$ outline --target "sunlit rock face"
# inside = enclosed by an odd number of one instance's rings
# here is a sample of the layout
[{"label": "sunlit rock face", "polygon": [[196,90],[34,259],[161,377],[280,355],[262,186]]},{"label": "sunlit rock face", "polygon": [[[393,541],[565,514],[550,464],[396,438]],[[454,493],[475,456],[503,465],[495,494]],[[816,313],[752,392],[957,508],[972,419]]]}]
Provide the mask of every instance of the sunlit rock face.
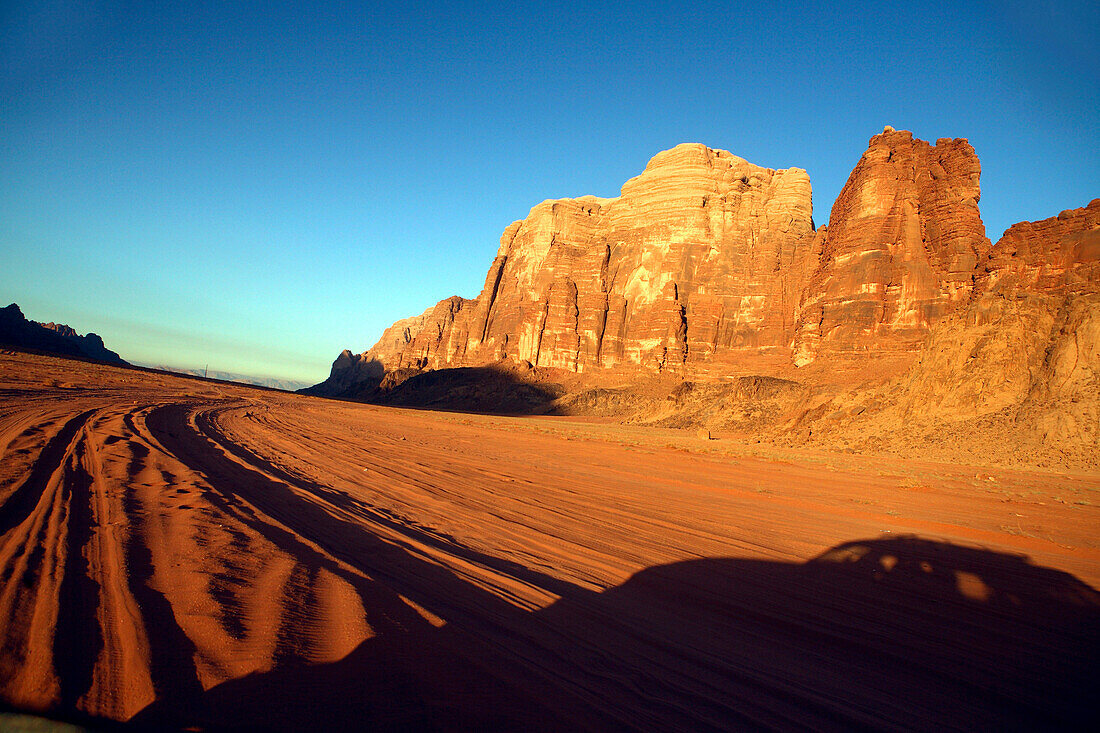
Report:
[{"label": "sunlit rock face", "polygon": [[977,278],[978,292],[969,304],[935,327],[927,347],[905,383],[904,404],[913,415],[933,413],[955,419],[992,414],[1009,408],[1018,409],[1015,420],[1034,432],[1035,442],[1087,445],[1100,449],[1100,275],[1100,198],[1085,207],[1062,212],[1058,217],[1013,225],[992,249]]},{"label": "sunlit rock face", "polygon": [[[926,365],[913,371],[909,391],[931,405],[954,401],[959,415],[982,413],[1033,394],[1032,363],[1046,353],[1052,375],[1091,389],[1091,361],[1078,353],[1090,349],[1097,320],[1097,202],[1051,219],[1013,226],[992,249],[978,211],[980,165],[972,147],[963,139],[939,139],[934,146],[889,128],[872,138],[833,207],[829,226],[814,230],[809,176],[801,169],[771,170],[699,144],[683,144],[655,156],[641,174],[625,183],[618,198],[585,197],[544,201],[505,229],[481,293],[475,299],[447,298],[419,315],[394,323],[367,353],[340,355],[328,383],[338,394],[346,385],[380,380],[386,372],[509,363],[554,367],[572,371],[669,372],[692,378],[748,374],[797,376],[828,381],[841,364],[857,376]],[[971,356],[960,355],[950,339],[963,339],[989,369],[958,372]],[[990,379],[1008,386],[992,390]]]},{"label": "sunlit rock face", "polygon": [[814,255],[811,188],[808,174],[800,169],[774,170],[759,167],[728,153],[696,145],[682,145],[653,157],[643,174],[625,183],[620,197],[607,208],[606,240],[609,254],[608,323],[605,332],[606,344],[596,365],[634,364],[654,368],[729,360],[767,350],[788,349],[793,333],[793,311]]},{"label": "sunlit rock face", "polygon": [[1100,199],[1094,199],[1085,207],[1063,211],[1058,216],[1035,222],[1021,222],[1010,227],[992,249],[987,266],[990,292],[995,292],[1015,288],[1021,288],[1038,292],[1049,291],[1063,292],[1093,290],[1100,279]]},{"label": "sunlit rock face", "polygon": [[772,170],[699,144],[684,144],[655,156],[640,175],[625,183],[618,198],[584,197],[543,202],[506,229],[480,295],[475,300],[447,299],[412,322],[396,323],[368,353],[389,367],[435,368],[509,360],[578,371],[614,367],[682,370],[689,365],[704,370],[740,357],[777,352],[788,359],[800,294],[816,262],[810,178],[800,169]]},{"label": "sunlit rock face", "polygon": [[798,315],[795,342],[795,363],[801,365],[823,355],[867,351],[917,351],[934,323],[967,303],[974,288],[978,265],[984,261],[991,247],[978,211],[980,163],[972,147],[963,139],[939,139],[934,146],[913,138],[910,132],[888,129],[872,139],[835,203],[823,238],[821,255]]}]

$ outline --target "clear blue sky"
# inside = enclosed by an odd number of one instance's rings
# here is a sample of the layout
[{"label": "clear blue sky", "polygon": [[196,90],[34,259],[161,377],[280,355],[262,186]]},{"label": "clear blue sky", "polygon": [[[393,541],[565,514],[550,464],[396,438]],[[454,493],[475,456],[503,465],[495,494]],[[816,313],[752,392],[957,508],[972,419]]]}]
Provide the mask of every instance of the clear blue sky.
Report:
[{"label": "clear blue sky", "polygon": [[968,137],[983,162],[981,209],[992,240],[1015,221],[1046,218],[1100,196],[1100,11],[1096,2],[789,4],[720,2],[672,4],[466,3],[100,2],[3,0],[0,4],[0,301],[19,302],[30,319],[65,321],[81,332],[95,331],[126,359],[319,381],[340,349],[365,350],[388,324],[452,294],[477,295],[503,228],[543,199],[588,194],[611,196],[657,152],[684,141],[703,142],[772,168],[798,166],[810,171],[819,226],[870,137],[888,123],[924,139]]}]

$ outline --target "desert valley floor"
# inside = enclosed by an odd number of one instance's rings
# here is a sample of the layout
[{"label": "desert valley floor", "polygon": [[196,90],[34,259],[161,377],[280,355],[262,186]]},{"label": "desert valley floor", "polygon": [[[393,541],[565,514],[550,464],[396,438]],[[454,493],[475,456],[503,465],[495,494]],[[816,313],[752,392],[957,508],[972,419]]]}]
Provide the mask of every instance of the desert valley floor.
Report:
[{"label": "desert valley floor", "polygon": [[4,351],[0,365],[0,697],[8,707],[77,720],[114,720],[159,727],[434,729],[1023,729],[1088,727],[1097,714],[1100,595],[1100,475],[1007,469],[771,448],[736,435],[709,441],[687,432],[571,418],[487,416],[384,408]]}]

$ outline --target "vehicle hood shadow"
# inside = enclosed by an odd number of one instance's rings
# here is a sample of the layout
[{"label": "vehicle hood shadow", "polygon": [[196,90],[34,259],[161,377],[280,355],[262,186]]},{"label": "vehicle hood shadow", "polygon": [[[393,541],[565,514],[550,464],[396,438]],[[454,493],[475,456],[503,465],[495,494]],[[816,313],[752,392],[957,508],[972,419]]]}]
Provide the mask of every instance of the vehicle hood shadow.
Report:
[{"label": "vehicle hood shadow", "polygon": [[[154,702],[132,721],[138,725],[203,728],[430,730],[564,730],[852,729],[969,730],[1090,729],[1095,721],[1100,643],[1100,594],[1069,574],[1031,564],[1026,557],[913,537],[849,541],[803,564],[724,557],[692,560],[644,569],[619,586],[602,592],[568,591],[551,606],[531,613],[493,602],[477,624],[414,624],[367,640],[345,658],[330,664],[282,667],[219,684],[183,709]],[[473,588],[463,604],[475,603],[481,591]]]}]

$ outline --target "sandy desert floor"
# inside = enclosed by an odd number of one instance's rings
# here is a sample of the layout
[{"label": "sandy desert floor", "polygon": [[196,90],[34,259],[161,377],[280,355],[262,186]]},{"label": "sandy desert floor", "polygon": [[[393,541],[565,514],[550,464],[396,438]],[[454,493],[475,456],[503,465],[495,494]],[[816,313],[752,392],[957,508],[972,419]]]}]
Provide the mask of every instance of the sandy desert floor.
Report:
[{"label": "sandy desert floor", "polygon": [[0,359],[0,697],[9,707],[76,719],[106,718],[158,727],[601,730],[814,729],[1087,729],[1096,719],[1100,639],[1100,476],[986,468],[853,455],[785,451],[731,435],[708,441],[684,432],[564,418],[500,417],[381,408],[5,351]]}]

